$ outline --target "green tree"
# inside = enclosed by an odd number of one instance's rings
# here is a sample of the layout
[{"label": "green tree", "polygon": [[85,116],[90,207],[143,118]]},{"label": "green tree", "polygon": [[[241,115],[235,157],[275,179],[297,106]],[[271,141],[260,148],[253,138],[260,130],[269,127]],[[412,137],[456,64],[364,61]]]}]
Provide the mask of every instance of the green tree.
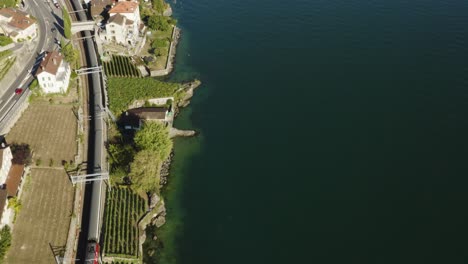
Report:
[{"label": "green tree", "polygon": [[132,160],[133,154],[134,156],[134,151],[131,145],[127,145],[116,143],[110,143],[108,149],[111,160],[110,158],[111,165],[116,165],[129,164]]},{"label": "green tree", "polygon": [[166,17],[160,15],[154,14],[155,15],[151,15],[148,20],[148,27],[154,30],[157,30],[164,31],[168,30],[170,25],[169,24]]},{"label": "green tree", "polygon": [[0,263],[3,263],[3,260],[11,244],[12,237],[10,227],[7,225],[6,225],[1,229],[0,234]]},{"label": "green tree", "polygon": [[173,146],[173,142],[169,137],[169,132],[167,127],[163,123],[157,122],[146,122],[141,130],[136,133],[134,140],[136,145],[138,149],[143,150],[150,150],[158,154],[159,160],[165,161],[169,156]]},{"label": "green tree", "polygon": [[162,14],[164,11],[166,6],[166,2],[165,4],[164,0],[152,0],[153,11],[154,9],[158,14]]},{"label": "green tree", "polygon": [[157,192],[159,191],[159,180],[160,163],[159,154],[151,150],[142,150],[135,155],[133,161],[130,166],[130,170],[129,177],[132,185],[132,189],[138,193]]},{"label": "green tree", "polygon": [[32,153],[29,145],[24,143],[19,144],[15,143],[10,146],[11,148],[13,158],[12,161],[13,164],[28,165],[31,163],[32,157]]},{"label": "green tree", "polygon": [[65,38],[70,39],[71,39],[72,35],[71,28],[71,18],[68,12],[65,8],[66,7],[62,7],[63,20],[64,26],[64,34]]},{"label": "green tree", "polygon": [[155,39],[151,44],[151,46],[153,49],[161,47],[167,47],[168,45],[168,41],[165,39]]},{"label": "green tree", "polygon": [[14,42],[13,41],[10,37],[6,36],[0,35],[0,46],[5,46],[10,44]]},{"label": "green tree", "polygon": [[71,64],[69,65],[75,66],[78,60],[78,51],[72,47],[71,42],[69,42],[65,44],[65,41],[62,41],[61,44],[61,52],[63,53],[65,61],[69,62]]},{"label": "green tree", "polygon": [[16,7],[19,2],[19,0],[0,0],[0,8],[7,7]]}]

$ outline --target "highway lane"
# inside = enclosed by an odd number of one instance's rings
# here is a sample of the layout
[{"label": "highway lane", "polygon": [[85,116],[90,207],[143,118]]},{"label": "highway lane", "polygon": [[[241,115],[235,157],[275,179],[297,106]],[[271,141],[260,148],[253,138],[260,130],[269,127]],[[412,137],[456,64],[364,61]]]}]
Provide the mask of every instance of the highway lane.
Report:
[{"label": "highway lane", "polygon": [[[17,74],[17,78],[0,98],[0,126],[2,125],[1,121],[11,108],[22,95],[23,94],[16,95],[14,91],[18,88],[22,88],[24,93],[28,86],[33,81],[34,77],[31,75],[31,71],[35,65],[36,65],[41,61],[37,61],[38,55],[44,51],[52,49],[54,46],[54,38],[57,33],[56,29],[54,33],[52,30],[56,21],[55,13],[60,16],[60,10],[55,9],[53,6],[43,1],[35,1],[31,0],[29,1],[25,1],[26,5],[26,11],[36,18],[38,23],[38,43],[35,49],[30,51],[31,53],[23,69]],[[28,42],[23,45],[30,45]],[[14,68],[10,69],[14,71]]]}]

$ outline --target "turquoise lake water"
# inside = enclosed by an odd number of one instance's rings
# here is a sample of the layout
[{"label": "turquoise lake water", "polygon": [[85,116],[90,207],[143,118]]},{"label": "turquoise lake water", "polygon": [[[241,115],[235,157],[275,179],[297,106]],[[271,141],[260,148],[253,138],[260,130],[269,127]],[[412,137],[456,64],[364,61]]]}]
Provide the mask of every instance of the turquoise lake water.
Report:
[{"label": "turquoise lake water", "polygon": [[468,23],[468,1],[388,0],[361,1],[353,0],[228,1],[224,0],[179,0],[171,3],[183,33],[176,60],[176,70],[170,80],[180,81],[198,78],[203,82],[189,108],[183,110],[176,123],[178,128],[193,128],[200,132],[199,137],[176,140],[175,159],[165,196],[168,209],[167,223],[158,234],[163,244],[159,259],[162,264],[191,264],[370,263],[420,263],[468,263]]}]

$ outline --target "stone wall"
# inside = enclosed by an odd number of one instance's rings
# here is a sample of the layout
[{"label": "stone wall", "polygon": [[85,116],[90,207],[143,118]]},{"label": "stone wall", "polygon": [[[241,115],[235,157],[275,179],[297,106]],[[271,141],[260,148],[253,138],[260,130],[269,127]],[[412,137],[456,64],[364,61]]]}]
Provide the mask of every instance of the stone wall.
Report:
[{"label": "stone wall", "polygon": [[31,92],[28,88],[23,94],[10,109],[8,112],[0,122],[0,135],[3,135],[8,133],[24,111],[29,105],[29,101],[28,99],[31,94]]},{"label": "stone wall", "polygon": [[14,47],[15,45],[16,44],[12,43],[5,46],[1,46],[0,48],[0,52],[7,50],[8,50]]},{"label": "stone wall", "polygon": [[181,30],[175,26],[174,27],[172,37],[172,41],[169,49],[168,56],[165,69],[161,70],[155,70],[151,71],[150,75],[153,77],[160,76],[168,75],[173,69],[175,55],[176,53],[176,47],[178,43],[180,36],[180,32]]}]

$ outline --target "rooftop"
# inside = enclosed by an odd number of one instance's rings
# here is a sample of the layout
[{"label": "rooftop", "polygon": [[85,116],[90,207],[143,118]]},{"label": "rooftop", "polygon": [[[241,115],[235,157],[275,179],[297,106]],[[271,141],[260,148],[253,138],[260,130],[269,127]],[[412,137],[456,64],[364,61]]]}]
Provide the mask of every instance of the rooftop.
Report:
[{"label": "rooftop", "polygon": [[111,8],[109,12],[110,14],[115,13],[134,13],[137,8],[138,8],[138,2],[128,1],[120,1],[115,4],[114,7]]},{"label": "rooftop", "polygon": [[7,201],[7,190],[2,188],[0,188],[0,220],[3,214],[4,208]]},{"label": "rooftop", "polygon": [[8,144],[7,146],[6,141],[4,137],[2,136],[0,136],[0,170],[2,167],[3,161],[4,149],[8,147]]},{"label": "rooftop", "polygon": [[165,107],[141,107],[127,110],[123,115],[122,113],[120,122],[124,125],[128,125],[134,127],[138,127],[140,120],[165,120],[166,116],[166,113],[169,109]]},{"label": "rooftop", "polygon": [[9,25],[16,28],[23,30],[34,24],[37,21],[29,16],[29,14],[23,12],[17,9],[11,8],[3,8],[1,9],[0,10],[0,15],[8,18],[12,18],[8,24]]},{"label": "rooftop", "polygon": [[20,185],[24,169],[24,165],[13,164],[11,167],[8,177],[6,181],[6,185],[7,195],[9,197],[15,197],[18,190],[19,185]]},{"label": "rooftop", "polygon": [[44,57],[36,74],[36,76],[43,72],[47,72],[55,76],[57,72],[59,67],[60,66],[63,59],[63,57],[60,52],[55,51],[51,51],[53,52],[48,52],[46,56]]},{"label": "rooftop", "polygon": [[127,113],[131,114],[136,115],[142,119],[149,120],[164,120],[166,116],[166,112],[168,111],[168,108],[164,107],[138,107],[140,108],[136,108],[127,110]]},{"label": "rooftop", "polygon": [[108,22],[110,25],[110,23],[114,23],[119,25],[123,25],[125,21],[125,16],[122,15],[118,13],[118,14],[115,15],[111,17],[110,18]]}]

